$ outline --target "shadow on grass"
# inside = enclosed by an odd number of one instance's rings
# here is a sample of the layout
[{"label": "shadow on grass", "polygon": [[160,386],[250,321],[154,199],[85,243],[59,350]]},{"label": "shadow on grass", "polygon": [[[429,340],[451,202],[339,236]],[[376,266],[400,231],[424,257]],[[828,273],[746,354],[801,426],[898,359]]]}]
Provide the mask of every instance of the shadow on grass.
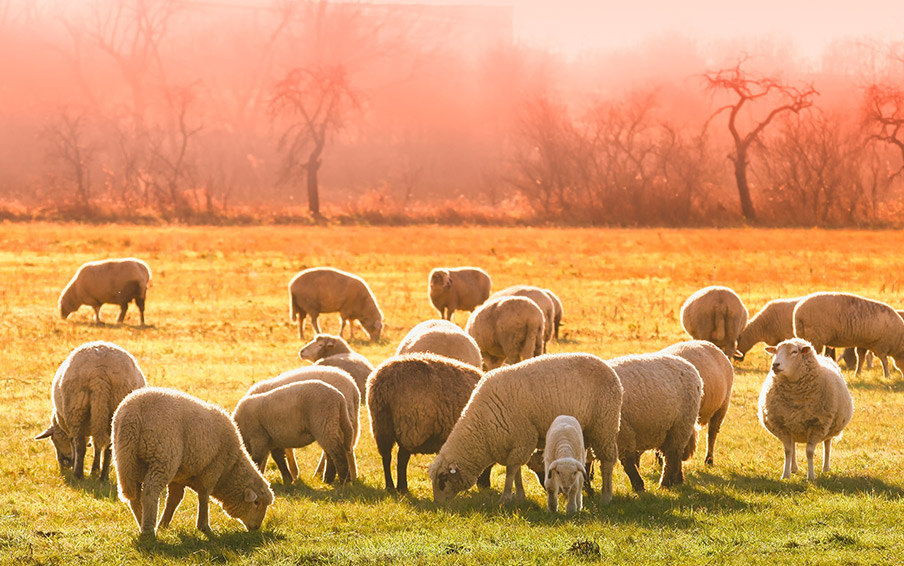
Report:
[{"label": "shadow on grass", "polygon": [[264,545],[285,540],[285,536],[266,531],[243,531],[239,530],[216,533],[209,537],[197,529],[177,533],[177,542],[167,542],[165,532],[159,534],[163,540],[146,540],[136,536],[134,544],[139,552],[150,557],[179,559],[184,558],[200,559],[205,563],[227,563],[247,554]]},{"label": "shadow on grass", "polygon": [[271,488],[277,497],[296,499],[302,498],[318,502],[342,502],[355,501],[365,503],[373,503],[396,498],[404,498],[405,496],[363,483],[359,480],[345,485],[335,484],[325,484],[317,480],[307,480],[300,478],[291,484],[284,484],[280,482],[271,483]]},{"label": "shadow on grass", "polygon": [[117,488],[111,480],[101,481],[95,476],[86,475],[83,479],[76,479],[72,474],[71,470],[67,470],[64,477],[66,484],[75,489],[91,495],[96,499],[101,500],[116,500],[118,496]]},{"label": "shadow on grass", "polygon": [[891,377],[885,378],[881,375],[875,378],[869,378],[848,376],[847,381],[848,386],[851,390],[858,391],[874,391],[893,392],[897,393],[904,392],[904,379],[898,377],[897,373],[893,373]]},{"label": "shadow on grass", "polygon": [[[833,474],[823,475],[817,471],[816,479],[812,485],[830,492],[845,495],[856,495],[867,494],[885,497],[892,499],[904,499],[904,488],[896,485],[889,484],[880,479],[863,475],[852,475]],[[805,479],[806,473],[806,463],[791,479],[784,480],[776,477],[746,476],[734,473],[730,474],[729,479],[717,478],[723,482],[730,481],[736,488],[745,492],[778,495],[786,495],[806,492],[810,485]],[[706,478],[706,474],[697,474],[702,478]]]},{"label": "shadow on grass", "polygon": [[114,322],[106,322],[102,321],[98,323],[93,322],[93,320],[89,321],[79,320],[81,321],[68,321],[67,323],[80,328],[88,329],[92,328],[97,329],[119,329],[131,331],[146,332],[156,330],[157,326],[153,324],[147,324],[143,326],[139,324],[133,324],[125,322],[121,324]]}]

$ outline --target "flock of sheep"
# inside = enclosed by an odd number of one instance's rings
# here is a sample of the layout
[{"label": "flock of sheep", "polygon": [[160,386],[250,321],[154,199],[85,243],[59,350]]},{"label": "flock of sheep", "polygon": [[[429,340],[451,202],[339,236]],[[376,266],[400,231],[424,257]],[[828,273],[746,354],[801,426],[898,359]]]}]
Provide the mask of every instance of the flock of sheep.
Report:
[{"label": "flock of sheep", "polygon": [[[619,459],[635,492],[645,488],[637,466],[642,452],[655,450],[662,463],[661,488],[683,483],[682,463],[695,454],[698,427],[708,426],[705,464],[713,465],[715,441],[730,403],[734,373],[730,358],[740,359],[756,343],[765,342],[774,359],[758,400],[760,423],[783,443],[785,457],[783,479],[796,472],[796,443],[806,444],[807,479],[814,480],[814,447],[824,443],[823,471],[829,470],[831,440],[839,435],[852,417],[853,401],[837,363],[820,353],[827,347],[856,348],[859,372],[865,351],[878,355],[888,376],[887,355],[904,368],[904,320],[890,305],[841,292],[772,301],[748,322],[748,311],[736,293],[725,287],[707,287],[691,295],[681,308],[681,324],[692,338],[659,351],[605,360],[587,353],[546,354],[547,343],[558,335],[563,303],[549,290],[519,284],[491,295],[491,278],[479,268],[435,268],[428,277],[429,299],[442,318],[419,323],[402,340],[395,355],[374,368],[366,358],[352,351],[341,335],[347,323],[359,323],[374,341],[380,337],[384,319],[373,294],[362,278],[331,268],[302,270],[289,284],[290,316],[304,341],[304,321],[308,316],[317,335],[300,349],[299,358],[316,362],[253,385],[229,415],[219,407],[174,390],[148,387],[137,363],[128,352],[109,342],[89,342],[72,351],[53,377],[51,425],[36,438],[51,438],[61,468],[72,467],[75,478],[82,478],[88,436],[96,449],[91,472],[106,481],[113,456],[121,499],[129,504],[143,536],[154,537],[158,528],[168,526],[187,486],[199,493],[198,528],[208,533],[208,499],[214,497],[229,515],[256,530],[275,497],[262,473],[272,456],[286,484],[299,477],[293,449],[317,442],[324,451],[316,471],[326,482],[355,480],[359,403],[366,403],[388,490],[408,491],[407,466],[412,453],[437,454],[428,469],[435,501],[445,501],[476,484],[488,487],[493,464],[506,466],[502,500],[523,499],[522,466],[531,468],[548,491],[548,509],[557,511],[559,494],[565,494],[569,514],[580,510],[594,460],[599,462],[602,502],[611,500],[614,463]],[[98,323],[101,304],[119,304],[121,322],[131,300],[143,311],[150,271],[142,261],[130,258],[84,264],[61,294],[59,305],[63,319],[83,304],[93,306]],[[340,336],[321,334],[317,316],[336,311],[342,317]],[[456,310],[472,311],[464,330],[450,320]],[[167,488],[165,509],[158,521],[158,497]],[[392,450],[398,445],[395,482],[392,476]]]}]

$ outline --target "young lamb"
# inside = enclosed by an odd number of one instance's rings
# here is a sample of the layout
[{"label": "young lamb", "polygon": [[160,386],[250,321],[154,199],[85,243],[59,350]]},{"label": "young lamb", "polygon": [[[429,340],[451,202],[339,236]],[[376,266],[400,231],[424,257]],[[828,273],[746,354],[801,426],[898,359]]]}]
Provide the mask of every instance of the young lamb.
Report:
[{"label": "young lamb", "polygon": [[439,313],[442,319],[451,320],[452,316],[456,310],[472,311],[486,300],[489,296],[492,283],[489,275],[481,269],[473,267],[462,267],[458,268],[436,268],[431,271],[428,277],[428,293],[431,303]]},{"label": "young lamb", "polygon": [[335,367],[346,371],[353,379],[362,394],[365,390],[367,378],[373,370],[373,366],[367,358],[360,354],[353,351],[345,340],[338,336],[326,334],[318,334],[300,349],[298,354],[300,359],[314,362],[314,365]]},{"label": "young lamb", "polygon": [[[411,454],[435,454],[446,440],[482,375],[480,371],[471,366],[452,359],[427,353],[412,353],[391,358],[379,365],[368,380],[367,399],[373,436],[382,459],[386,490],[404,493],[408,492],[407,467]],[[397,468],[397,484],[394,488],[391,472],[392,449],[398,443]],[[490,467],[488,467],[477,484],[488,487]]]},{"label": "young lamb", "polygon": [[312,326],[317,334],[322,333],[317,319],[321,313],[339,312],[342,322],[339,334],[341,336],[347,323],[350,323],[350,338],[354,332],[354,321],[358,320],[373,342],[379,340],[383,326],[383,315],[379,308],[375,297],[365,281],[358,276],[329,267],[309,268],[300,272],[292,279],[288,286],[290,297],[290,321],[297,321],[300,339],[304,339],[303,327],[306,316],[310,316]]},{"label": "young lamb", "polygon": [[793,312],[801,297],[787,299],[777,299],[770,301],[754,316],[748,322],[738,337],[736,359],[742,362],[746,354],[753,346],[760,342],[764,342],[771,347],[794,336],[793,323]]},{"label": "young lamb", "polygon": [[697,370],[703,382],[703,390],[697,422],[701,426],[708,426],[708,441],[705,464],[714,465],[714,444],[730,404],[734,377],[733,365],[723,352],[710,342],[696,340],[678,343],[663,349],[658,353],[678,356],[690,362]]},{"label": "young lamb", "polygon": [[547,290],[538,287],[526,285],[514,285],[498,291],[490,296],[486,302],[494,301],[504,297],[523,297],[529,299],[534,302],[543,314],[544,320],[543,346],[544,346],[542,353],[546,352],[546,344],[550,341],[555,327],[556,311],[556,307]]},{"label": "young lamb", "polygon": [[732,289],[720,286],[710,286],[699,290],[693,294],[683,303],[680,313],[681,324],[687,333],[694,339],[707,340],[715,344],[729,357],[737,355],[737,344],[738,338],[748,319],[748,312],[740,298]]},{"label": "young lamb", "polygon": [[[95,476],[100,469],[99,480],[106,481],[109,475],[112,453],[110,443],[113,414],[119,404],[129,393],[146,385],[145,378],[135,359],[124,349],[112,343],[99,341],[84,344],[72,351],[58,369],[52,381],[51,396],[53,407],[50,426],[34,439],[51,438],[61,470],[73,466],[73,476],[78,479],[83,478],[87,441],[88,437],[92,438],[94,449],[94,458],[90,473]],[[103,456],[103,466],[99,465]]]},{"label": "young lamb", "polygon": [[780,343],[777,347],[767,347],[766,351],[774,356],[771,369],[761,389],[758,406],[759,419],[763,426],[780,440],[784,447],[784,466],[782,479],[787,479],[797,470],[796,455],[796,442],[805,443],[808,467],[807,481],[815,480],[814,455],[816,444],[824,442],[823,473],[830,470],[830,452],[832,439],[839,436],[852,417],[853,402],[844,379],[836,363],[827,357],[818,355],[811,344],[801,338],[794,338]]},{"label": "young lamb", "polygon": [[129,303],[134,300],[139,310],[141,326],[145,326],[144,312],[146,295],[151,275],[150,269],[143,261],[133,258],[124,258],[89,262],[82,265],[64,289],[59,298],[60,315],[64,320],[81,306],[87,304],[94,309],[94,323],[101,324],[99,314],[102,304],[115,304],[120,306],[121,311],[117,321],[120,325],[124,320]]},{"label": "young lamb", "polygon": [[346,399],[338,389],[319,380],[290,383],[264,393],[254,394],[243,397],[236,406],[233,416],[252,460],[263,473],[269,454],[273,456],[285,484],[293,482],[284,457],[286,449],[305,447],[316,440],[336,468],[340,482],[353,481],[357,476],[354,452],[354,434],[346,403]]},{"label": "young lamb", "polygon": [[396,355],[420,352],[431,353],[455,359],[480,369],[482,363],[480,350],[474,339],[457,325],[449,321],[443,320],[429,320],[420,323],[410,330],[403,339],[397,348]]},{"label": "young lamb", "polygon": [[489,370],[497,368],[505,362],[511,364],[542,354],[545,346],[544,337],[544,315],[534,302],[524,297],[504,297],[484,303],[472,313],[466,325],[466,331],[478,344],[485,369]]},{"label": "young lamb", "polygon": [[547,503],[549,511],[555,513],[558,509],[558,493],[564,493],[567,500],[566,513],[570,514],[580,511],[582,507],[582,486],[588,475],[585,468],[586,454],[580,423],[573,417],[566,415],[559,415],[551,424],[546,435],[544,454],[544,485],[547,491]]},{"label": "young lamb", "polygon": [[448,438],[429,467],[435,502],[443,502],[473,485],[481,472],[495,462],[507,466],[502,502],[511,500],[513,482],[517,481],[515,499],[524,499],[520,470],[537,448],[543,446],[546,432],[556,417],[563,414],[571,415],[579,421],[588,445],[599,459],[602,479],[601,497],[604,504],[612,499],[612,473],[617,454],[616,443],[622,399],[622,387],[616,374],[603,360],[589,354],[571,353],[541,356],[490,372],[481,379]]},{"label": "young lamb", "polygon": [[[123,400],[113,417],[113,445],[120,499],[129,504],[143,537],[155,538],[157,528],[167,528],[187,486],[198,493],[197,528],[211,536],[208,516],[209,497],[219,501],[227,514],[241,521],[250,531],[259,529],[274,497],[268,483],[253,464],[243,446],[235,423],[221,408],[180,392],[159,388],[142,388],[132,393]],[[159,522],[155,527],[159,495],[167,487],[166,505]]]}]

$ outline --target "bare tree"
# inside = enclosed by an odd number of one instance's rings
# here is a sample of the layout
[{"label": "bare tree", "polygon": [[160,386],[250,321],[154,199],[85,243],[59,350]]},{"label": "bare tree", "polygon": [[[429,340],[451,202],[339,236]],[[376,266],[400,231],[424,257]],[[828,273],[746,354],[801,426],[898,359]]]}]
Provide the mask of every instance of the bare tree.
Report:
[{"label": "bare tree", "polygon": [[86,125],[87,120],[84,114],[74,114],[67,109],[58,114],[42,132],[46,147],[46,156],[50,164],[50,174],[64,195],[71,194],[70,206],[86,213],[92,206],[91,166],[97,149],[87,140]]},{"label": "bare tree", "polygon": [[904,172],[904,90],[894,84],[871,84],[867,89],[865,100],[866,122],[870,132],[869,139],[887,144],[897,149],[901,158],[901,163],[891,174],[892,179]]},{"label": "bare tree", "polygon": [[[735,66],[705,73],[706,89],[712,92],[727,91],[736,100],[714,111],[707,123],[724,111],[729,110],[728,127],[736,150],[730,157],[734,165],[735,178],[739,195],[742,215],[748,222],[756,222],[756,216],[748,180],[748,170],[751,146],[757,141],[764,130],[777,116],[790,112],[795,114],[812,106],[814,97],[819,94],[811,83],[799,87],[786,84],[776,77],[758,76],[742,68],[747,61],[747,57],[741,57]],[[749,129],[741,133],[742,123],[741,112],[746,108],[750,108]],[[766,109],[759,113],[759,119],[753,116],[753,105]]]}]

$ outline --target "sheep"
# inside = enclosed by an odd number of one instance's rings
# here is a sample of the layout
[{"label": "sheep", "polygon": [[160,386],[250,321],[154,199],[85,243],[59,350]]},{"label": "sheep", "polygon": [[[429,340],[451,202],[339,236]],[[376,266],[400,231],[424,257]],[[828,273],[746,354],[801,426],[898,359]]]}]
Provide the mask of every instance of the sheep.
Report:
[{"label": "sheep", "polygon": [[[209,497],[219,501],[226,513],[242,522],[248,530],[258,530],[274,497],[268,482],[253,464],[244,448],[235,423],[221,408],[181,392],[165,388],[147,387],[133,392],[123,400],[113,416],[113,450],[118,481],[119,499],[129,504],[143,538],[156,538],[156,529],[168,527],[187,487],[196,490],[198,497],[197,529],[212,537],[208,517]],[[159,496],[164,487],[168,490],[163,513],[155,528]]]},{"label": "sheep", "polygon": [[[904,367],[904,321],[897,311],[885,303],[846,293],[821,292],[805,296],[794,309],[794,335],[810,342],[817,353],[822,353],[824,347],[858,347],[872,351],[882,363],[884,376],[889,378],[888,355],[893,358],[898,368]],[[863,357],[859,358],[856,374],[861,374]]]},{"label": "sheep", "polygon": [[482,363],[480,350],[474,339],[457,325],[449,321],[443,320],[429,320],[420,323],[410,330],[400,343],[396,351],[396,356],[408,353],[423,352],[435,354],[455,359],[480,369]]},{"label": "sheep", "polygon": [[52,381],[51,392],[53,407],[50,426],[34,439],[50,438],[54,446],[61,471],[72,466],[74,478],[82,479],[88,437],[92,437],[94,448],[94,458],[91,470],[92,477],[100,471],[99,481],[108,481],[112,452],[110,444],[113,413],[119,404],[129,393],[146,385],[145,377],[134,358],[124,349],[113,343],[98,341],[83,344],[71,352],[58,369]]},{"label": "sheep", "polygon": [[748,319],[748,312],[740,298],[732,289],[720,286],[710,286],[699,290],[690,296],[683,304],[680,311],[680,318],[682,326],[693,339],[706,340],[715,343],[728,357],[737,356],[737,340]]},{"label": "sheep", "polygon": [[428,293],[430,302],[444,320],[451,320],[455,310],[472,311],[489,297],[492,283],[489,275],[481,269],[473,267],[460,267],[458,268],[436,268],[431,271],[428,277]]},{"label": "sheep", "polygon": [[471,314],[466,326],[466,331],[478,344],[485,369],[489,370],[497,368],[505,362],[513,364],[544,352],[544,315],[534,302],[524,297],[504,297],[490,301],[479,307]]},{"label": "sheep", "polygon": [[[306,381],[318,380],[334,387],[343,394],[346,404],[346,408],[353,432],[353,446],[357,445],[359,430],[358,408],[360,401],[360,390],[347,372],[338,367],[320,366],[309,366],[285,372],[276,377],[256,383],[246,392],[246,396],[268,392],[285,385]],[[278,467],[284,459],[288,469],[288,481],[286,481],[286,473],[280,468],[285,483],[292,483],[298,476],[297,463],[292,450],[281,450],[282,454],[273,455]],[[316,476],[322,474],[323,481],[330,483],[335,479],[336,469],[332,462],[324,451],[314,474]]]},{"label": "sheep", "polygon": [[373,342],[379,340],[383,326],[383,315],[379,308],[375,297],[365,281],[358,276],[328,267],[319,267],[301,271],[290,282],[288,287],[290,296],[290,322],[297,321],[300,340],[304,340],[303,324],[306,316],[310,316],[313,329],[318,334],[322,333],[317,319],[321,313],[339,312],[342,322],[339,334],[341,336],[347,323],[350,322],[350,339],[354,332],[354,321],[358,320]]},{"label": "sheep", "polygon": [[699,412],[703,386],[700,375],[691,363],[677,356],[656,353],[626,356],[605,361],[618,375],[624,392],[618,436],[618,456],[635,492],[644,491],[644,483],[638,470],[640,456],[644,450],[655,449],[662,455],[664,462],[659,485],[664,488],[683,483],[682,461],[692,457],[696,446],[696,423]]},{"label": "sheep", "polygon": [[561,322],[563,315],[563,306],[561,300],[553,292],[548,289],[543,289],[553,303],[553,316],[554,336],[557,343],[559,339],[559,331],[562,323]]},{"label": "sheep", "polygon": [[547,491],[547,505],[550,512],[555,513],[558,509],[558,493],[564,493],[567,500],[566,513],[570,514],[580,511],[582,507],[582,486],[587,477],[585,466],[586,453],[580,423],[573,417],[566,415],[560,415],[553,421],[546,434],[544,454],[544,486]]},{"label": "sheep", "polygon": [[[449,358],[427,353],[412,353],[390,358],[376,368],[367,381],[367,400],[373,436],[382,459],[386,490],[407,493],[407,465],[412,454],[432,454],[437,452],[450,433],[483,373],[471,366]],[[398,443],[397,468],[397,485],[393,484],[391,472],[392,448]],[[478,485],[489,487],[489,466],[478,481]]]},{"label": "sheep", "polygon": [[793,322],[793,310],[802,297],[787,299],[777,299],[770,301],[754,316],[746,324],[738,337],[736,359],[742,362],[746,354],[756,343],[763,342],[770,346],[774,346],[787,339],[794,337]]},{"label": "sheep", "polygon": [[782,479],[787,479],[797,471],[796,454],[796,443],[805,442],[808,467],[807,481],[815,480],[814,463],[815,446],[820,442],[824,442],[823,461],[823,472],[830,471],[830,455],[832,439],[840,436],[853,415],[853,401],[842,374],[836,363],[829,358],[817,355],[813,345],[803,339],[793,338],[782,342],[776,347],[769,346],[765,350],[774,356],[770,371],[765,380],[759,397],[758,410],[759,419],[764,428],[779,439],[784,447],[784,465]]},{"label": "sheep", "polygon": [[292,480],[284,457],[287,449],[305,447],[316,440],[335,467],[340,482],[353,481],[357,476],[354,451],[355,435],[347,408],[347,399],[338,389],[318,379],[287,384],[264,393],[247,395],[239,401],[232,415],[238,427],[249,455],[260,471],[264,471],[268,456],[272,454],[282,475],[283,482],[289,484]]},{"label": "sheep", "polygon": [[298,355],[301,360],[313,361],[315,365],[336,367],[345,371],[351,376],[362,394],[365,390],[367,378],[374,368],[368,359],[362,355],[353,351],[345,340],[338,336],[327,334],[318,334],[300,349]]},{"label": "sheep", "polygon": [[542,354],[546,352],[546,343],[550,341],[555,326],[556,312],[556,308],[554,302],[546,290],[538,287],[525,285],[514,285],[496,292],[488,298],[487,303],[503,297],[524,297],[529,299],[535,303],[544,315],[543,349]]},{"label": "sheep", "polygon": [[63,290],[59,298],[60,317],[64,320],[86,303],[94,309],[94,323],[101,324],[99,313],[102,304],[116,304],[122,308],[116,323],[121,324],[124,320],[129,303],[134,300],[139,310],[141,327],[145,326],[144,312],[146,295],[151,275],[150,269],[145,262],[135,258],[123,258],[89,262],[80,266],[76,273]]},{"label": "sheep", "polygon": [[448,438],[429,467],[434,501],[443,502],[473,485],[479,474],[494,462],[507,466],[502,502],[512,499],[512,482],[517,481],[515,499],[524,499],[520,469],[528,460],[537,447],[543,445],[546,432],[556,417],[563,414],[571,415],[579,421],[588,445],[599,459],[602,480],[601,499],[604,504],[612,499],[612,473],[617,454],[616,442],[622,399],[622,387],[616,374],[604,361],[590,354],[567,353],[541,356],[488,372],[478,384]]},{"label": "sheep", "polygon": [[677,343],[662,350],[658,353],[678,356],[690,362],[697,370],[703,382],[703,390],[697,422],[701,426],[708,426],[708,440],[705,465],[714,465],[714,444],[730,404],[734,375],[733,367],[730,360],[712,343],[694,340]]}]

